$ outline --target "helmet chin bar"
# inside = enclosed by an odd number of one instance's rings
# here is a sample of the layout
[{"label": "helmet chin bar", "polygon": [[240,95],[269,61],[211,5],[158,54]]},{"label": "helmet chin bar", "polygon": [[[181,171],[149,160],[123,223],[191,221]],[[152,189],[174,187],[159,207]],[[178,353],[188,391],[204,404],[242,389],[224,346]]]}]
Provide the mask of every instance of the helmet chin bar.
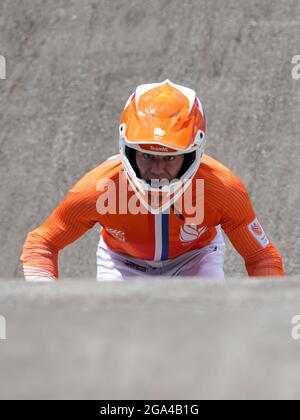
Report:
[{"label": "helmet chin bar", "polygon": [[[141,178],[135,159],[135,150],[123,141],[120,138],[120,154],[127,178],[133,190],[141,202],[148,211],[155,214],[163,212],[169,209],[181,196],[191,183],[193,178],[199,167],[204,152],[205,140],[203,137],[202,142],[194,152],[186,153],[186,155],[191,155],[186,159],[190,161],[190,166],[188,166],[188,161],[185,166],[183,165],[179,172],[179,178],[172,181],[167,185],[156,187],[154,187],[146,181]],[[152,206],[148,198],[151,193],[155,194],[162,193],[166,194],[167,199],[163,201],[166,202],[160,206],[156,207]]]}]

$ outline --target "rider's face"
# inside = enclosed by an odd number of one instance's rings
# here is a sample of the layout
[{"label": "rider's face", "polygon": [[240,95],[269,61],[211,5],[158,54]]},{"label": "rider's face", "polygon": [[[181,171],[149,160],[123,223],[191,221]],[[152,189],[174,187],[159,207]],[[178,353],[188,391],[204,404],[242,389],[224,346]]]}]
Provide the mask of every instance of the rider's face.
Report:
[{"label": "rider's face", "polygon": [[171,181],[176,178],[182,166],[184,159],[184,155],[177,155],[173,156],[169,155],[165,156],[159,156],[140,152],[136,151],[136,163],[138,168],[140,172],[141,177],[146,181],[168,179],[166,180]]}]

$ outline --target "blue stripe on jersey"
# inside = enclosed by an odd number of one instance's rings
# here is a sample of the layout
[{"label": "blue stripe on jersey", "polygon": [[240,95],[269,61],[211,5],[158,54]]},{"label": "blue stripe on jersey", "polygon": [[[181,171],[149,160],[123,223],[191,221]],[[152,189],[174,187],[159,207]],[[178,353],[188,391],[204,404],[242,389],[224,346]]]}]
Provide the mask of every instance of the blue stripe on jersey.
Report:
[{"label": "blue stripe on jersey", "polygon": [[166,214],[162,214],[162,253],[161,260],[166,260],[168,259],[169,247],[169,215],[167,212]]}]

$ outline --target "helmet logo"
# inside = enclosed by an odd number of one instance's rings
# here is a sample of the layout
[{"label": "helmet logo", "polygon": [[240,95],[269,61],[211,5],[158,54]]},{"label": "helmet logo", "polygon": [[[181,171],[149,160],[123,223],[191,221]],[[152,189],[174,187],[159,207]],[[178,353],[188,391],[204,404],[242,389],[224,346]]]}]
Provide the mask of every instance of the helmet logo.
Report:
[{"label": "helmet logo", "polygon": [[177,152],[177,151],[178,150],[174,149],[158,144],[140,144],[140,148],[144,150],[149,150],[159,152],[168,152],[172,153]]},{"label": "helmet logo", "polygon": [[160,128],[155,128],[153,132],[153,134],[157,136],[162,137],[165,135],[165,130],[164,130]]},{"label": "helmet logo", "polygon": [[149,149],[153,151],[164,152],[168,152],[168,148],[161,146],[156,146],[150,145]]}]

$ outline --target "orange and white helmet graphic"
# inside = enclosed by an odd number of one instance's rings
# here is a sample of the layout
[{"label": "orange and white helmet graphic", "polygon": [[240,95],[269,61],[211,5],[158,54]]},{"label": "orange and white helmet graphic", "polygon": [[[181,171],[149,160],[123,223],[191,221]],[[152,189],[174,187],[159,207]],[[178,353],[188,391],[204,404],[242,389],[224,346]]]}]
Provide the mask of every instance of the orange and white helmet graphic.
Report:
[{"label": "orange and white helmet graphic", "polygon": [[[204,151],[205,145],[206,125],[203,107],[194,90],[165,80],[161,83],[147,84],[140,85],[129,98],[121,115],[119,131],[120,139],[120,152],[125,172],[131,186],[145,207],[153,213],[162,212],[168,209],[183,193],[190,184],[200,164]],[[136,151],[157,155],[179,155],[184,154],[184,162],[176,179],[166,185],[154,187],[140,177],[135,158]],[[157,200],[152,200],[155,194],[161,197]]]}]

